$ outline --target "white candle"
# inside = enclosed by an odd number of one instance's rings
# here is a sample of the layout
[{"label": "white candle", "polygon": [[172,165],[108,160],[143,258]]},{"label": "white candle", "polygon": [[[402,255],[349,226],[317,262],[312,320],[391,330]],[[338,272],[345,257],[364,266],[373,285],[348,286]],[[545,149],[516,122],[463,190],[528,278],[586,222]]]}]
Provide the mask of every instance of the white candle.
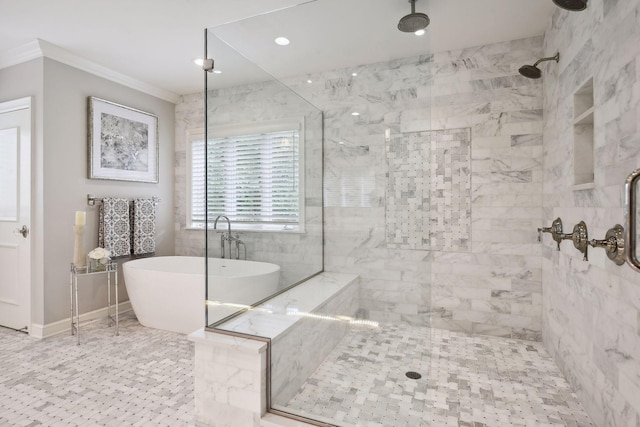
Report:
[{"label": "white candle", "polygon": [[75,216],[75,225],[78,226],[85,226],[86,222],[86,212],[84,211],[76,211]]}]

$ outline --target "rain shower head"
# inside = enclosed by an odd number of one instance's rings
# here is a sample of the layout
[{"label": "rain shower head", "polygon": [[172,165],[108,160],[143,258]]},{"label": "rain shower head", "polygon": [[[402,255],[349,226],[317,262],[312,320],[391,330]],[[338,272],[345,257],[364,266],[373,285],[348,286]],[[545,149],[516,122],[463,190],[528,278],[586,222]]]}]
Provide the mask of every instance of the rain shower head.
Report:
[{"label": "rain shower head", "polygon": [[542,74],[541,70],[537,67],[540,62],[550,61],[554,60],[559,63],[559,52],[555,56],[551,57],[543,58],[537,61],[536,61],[534,65],[525,65],[519,68],[519,72],[522,76],[533,79],[537,79],[541,78]]},{"label": "rain shower head", "polygon": [[414,33],[419,30],[425,29],[430,23],[430,19],[427,14],[421,13],[415,13],[415,0],[408,0],[411,4],[411,13],[401,18],[397,26],[400,31],[405,32],[409,32]]},{"label": "rain shower head", "polygon": [[564,9],[571,11],[581,11],[587,9],[588,0],[552,0],[556,5]]}]

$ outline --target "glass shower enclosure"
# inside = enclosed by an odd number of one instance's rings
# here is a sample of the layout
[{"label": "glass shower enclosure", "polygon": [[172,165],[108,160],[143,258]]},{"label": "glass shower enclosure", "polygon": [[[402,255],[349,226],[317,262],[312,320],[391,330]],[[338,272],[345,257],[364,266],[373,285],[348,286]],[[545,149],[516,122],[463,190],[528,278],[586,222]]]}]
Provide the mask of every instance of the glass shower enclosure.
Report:
[{"label": "glass shower enclosure", "polygon": [[322,112],[235,50],[211,29],[207,34],[208,57],[214,60],[213,70],[207,74],[206,117],[207,144],[203,139],[193,143],[194,157],[202,158],[201,169],[206,171],[206,209],[208,266],[207,301],[207,325],[212,325],[322,271]]},{"label": "glass shower enclosure", "polygon": [[[321,426],[406,425],[428,418],[429,409],[424,403],[429,375],[431,263],[430,203],[438,144],[453,137],[431,131],[429,37],[398,32],[396,21],[410,10],[406,1],[372,0],[316,0],[206,30],[206,54],[214,62],[206,77],[204,130],[191,141],[192,160],[200,159],[200,193],[192,192],[191,198],[203,200],[199,216],[206,223],[207,269],[207,329],[269,342],[269,411]],[[289,300],[283,308],[278,302],[287,292],[344,274],[357,276],[354,287],[330,298],[335,303],[313,302],[314,310],[298,309],[305,302]],[[258,310],[267,323],[283,313],[305,326],[304,333],[287,330],[287,337],[259,335],[252,326],[241,332],[228,326],[234,320]],[[359,52],[354,47],[370,40],[370,52]],[[417,2],[426,11],[429,1]],[[317,294],[310,288],[308,299]]]}]

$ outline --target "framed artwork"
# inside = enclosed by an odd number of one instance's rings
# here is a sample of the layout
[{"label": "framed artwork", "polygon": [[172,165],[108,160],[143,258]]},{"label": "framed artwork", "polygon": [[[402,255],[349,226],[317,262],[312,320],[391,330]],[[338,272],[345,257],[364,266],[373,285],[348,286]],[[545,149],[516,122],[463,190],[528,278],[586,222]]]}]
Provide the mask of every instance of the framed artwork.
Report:
[{"label": "framed artwork", "polygon": [[159,157],[158,136],[158,119],[156,115],[94,97],[89,97],[88,168],[90,179],[98,179],[158,183],[158,161]]}]

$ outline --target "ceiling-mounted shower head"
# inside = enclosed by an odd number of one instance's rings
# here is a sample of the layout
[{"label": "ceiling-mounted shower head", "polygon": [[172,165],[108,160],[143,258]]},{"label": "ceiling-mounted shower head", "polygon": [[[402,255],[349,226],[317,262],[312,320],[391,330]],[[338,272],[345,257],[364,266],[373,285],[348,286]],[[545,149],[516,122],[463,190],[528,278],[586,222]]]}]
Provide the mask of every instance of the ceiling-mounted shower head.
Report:
[{"label": "ceiling-mounted shower head", "polygon": [[525,65],[519,68],[519,73],[525,77],[533,79],[539,79],[542,75],[542,71],[536,66],[542,62],[556,60],[554,61],[559,62],[559,52],[555,56],[551,57],[543,58],[539,60],[533,65]]},{"label": "ceiling-mounted shower head", "polygon": [[430,23],[430,19],[427,14],[421,13],[415,13],[415,0],[409,0],[409,3],[411,3],[411,13],[401,18],[397,26],[400,31],[405,32],[409,32],[414,33],[419,30],[425,29]]},{"label": "ceiling-mounted shower head", "polygon": [[588,0],[552,0],[556,5],[564,9],[571,11],[581,11],[587,9]]}]

